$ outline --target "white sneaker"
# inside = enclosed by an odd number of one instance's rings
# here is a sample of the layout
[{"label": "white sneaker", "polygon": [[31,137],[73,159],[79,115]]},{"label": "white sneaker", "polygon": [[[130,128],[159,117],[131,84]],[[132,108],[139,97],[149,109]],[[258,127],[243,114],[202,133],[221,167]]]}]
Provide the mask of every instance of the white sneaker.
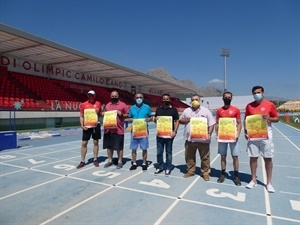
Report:
[{"label": "white sneaker", "polygon": [[246,188],[251,189],[255,187],[256,185],[257,187],[257,183],[256,183],[251,180],[246,186]]},{"label": "white sneaker", "polygon": [[268,184],[267,186],[266,184],[266,188],[269,193],[275,193],[275,189],[273,188],[272,184]]}]

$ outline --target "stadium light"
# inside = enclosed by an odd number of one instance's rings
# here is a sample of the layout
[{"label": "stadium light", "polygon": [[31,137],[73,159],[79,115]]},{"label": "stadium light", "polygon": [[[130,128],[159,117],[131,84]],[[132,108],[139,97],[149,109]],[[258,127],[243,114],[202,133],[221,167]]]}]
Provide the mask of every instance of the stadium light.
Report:
[{"label": "stadium light", "polygon": [[224,92],[227,90],[226,85],[226,81],[227,83],[226,78],[226,57],[229,57],[230,53],[230,49],[228,48],[222,48],[221,53],[220,57],[221,56],[224,57]]}]

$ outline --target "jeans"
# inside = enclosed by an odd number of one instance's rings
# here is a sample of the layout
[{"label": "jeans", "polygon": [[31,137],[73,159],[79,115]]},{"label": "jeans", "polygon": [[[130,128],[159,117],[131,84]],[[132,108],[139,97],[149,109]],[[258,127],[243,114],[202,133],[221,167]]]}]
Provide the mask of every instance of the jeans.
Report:
[{"label": "jeans", "polygon": [[172,152],[173,138],[164,138],[158,137],[156,138],[157,146],[157,169],[164,169],[164,164],[163,159],[164,147],[166,150],[166,170],[171,170],[172,168]]}]

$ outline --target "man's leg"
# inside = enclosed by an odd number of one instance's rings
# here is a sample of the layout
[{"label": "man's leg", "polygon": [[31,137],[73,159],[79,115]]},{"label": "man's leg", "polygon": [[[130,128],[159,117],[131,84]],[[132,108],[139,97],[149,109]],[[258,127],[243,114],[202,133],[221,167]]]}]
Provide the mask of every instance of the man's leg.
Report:
[{"label": "man's leg", "polygon": [[132,151],[132,163],[135,164],[136,164],[137,155],[137,151],[138,150],[134,149]]},{"label": "man's leg", "polygon": [[267,177],[267,185],[272,183],[272,171],[273,167],[272,158],[264,158],[265,166],[266,173]]},{"label": "man's leg", "polygon": [[81,161],[84,162],[85,162],[85,158],[87,151],[87,147],[88,141],[82,141],[81,150]]},{"label": "man's leg", "polygon": [[147,150],[142,150],[142,154],[143,164],[146,165],[147,165]]},{"label": "man's leg", "polygon": [[94,145],[93,148],[94,157],[94,161],[97,160],[98,156],[99,149],[98,140],[93,140]]},{"label": "man's leg", "polygon": [[256,177],[257,163],[258,157],[250,157],[250,166],[252,181],[255,183],[257,183]]}]

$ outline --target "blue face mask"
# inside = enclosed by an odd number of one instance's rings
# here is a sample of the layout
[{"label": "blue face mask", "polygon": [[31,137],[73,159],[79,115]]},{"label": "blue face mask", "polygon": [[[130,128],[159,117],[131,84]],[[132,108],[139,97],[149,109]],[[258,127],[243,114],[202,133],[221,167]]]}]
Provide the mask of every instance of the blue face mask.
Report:
[{"label": "blue face mask", "polygon": [[262,100],[263,97],[261,93],[256,93],[258,94],[254,94],[253,96],[255,100],[255,101],[259,101]]},{"label": "blue face mask", "polygon": [[141,103],[142,105],[143,101],[141,98],[137,98],[139,99],[136,99],[136,104],[140,105]]}]

